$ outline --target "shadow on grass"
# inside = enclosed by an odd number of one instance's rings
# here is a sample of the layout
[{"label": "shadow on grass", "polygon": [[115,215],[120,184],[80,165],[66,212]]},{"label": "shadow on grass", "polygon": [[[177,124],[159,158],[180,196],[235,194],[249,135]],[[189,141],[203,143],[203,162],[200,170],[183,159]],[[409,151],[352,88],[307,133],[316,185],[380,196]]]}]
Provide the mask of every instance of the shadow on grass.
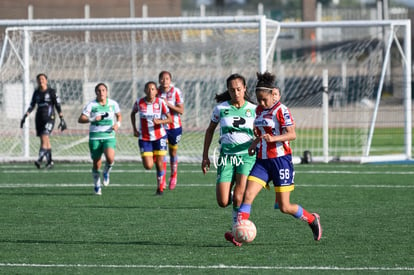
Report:
[{"label": "shadow on grass", "polygon": [[63,193],[45,192],[29,192],[3,193],[3,195],[12,196],[94,196],[93,191],[89,192],[75,193]]},{"label": "shadow on grass", "polygon": [[188,206],[155,206],[157,207],[151,206],[142,206],[138,205],[130,206],[115,205],[109,206],[87,205],[84,205],[80,206],[72,206],[72,208],[77,208],[104,209],[143,209],[155,211],[160,210],[194,210],[209,209],[213,209],[212,207]]},{"label": "shadow on grass", "polygon": [[176,243],[168,242],[162,241],[164,242],[144,241],[76,241],[54,240],[10,240],[0,239],[0,243],[23,244],[47,244],[60,245],[58,244],[65,245],[83,245],[87,244],[92,245],[140,245],[163,246],[169,246],[184,247],[188,246],[192,247],[196,246],[201,247],[208,247],[212,248],[221,247],[234,246],[231,244],[223,240],[223,244],[209,244],[203,243],[205,244],[191,242],[185,243]]}]

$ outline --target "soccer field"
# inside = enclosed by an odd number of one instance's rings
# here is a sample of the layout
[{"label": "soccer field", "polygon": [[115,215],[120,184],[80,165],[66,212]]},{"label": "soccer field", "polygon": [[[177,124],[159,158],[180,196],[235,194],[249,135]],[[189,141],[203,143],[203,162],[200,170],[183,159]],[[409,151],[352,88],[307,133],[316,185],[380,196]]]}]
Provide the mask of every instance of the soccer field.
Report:
[{"label": "soccer field", "polygon": [[300,203],[308,211],[320,213],[323,235],[320,242],[315,242],[309,227],[304,223],[273,209],[274,192],[263,190],[256,199],[252,207],[251,220],[257,225],[257,236],[254,242],[237,247],[225,241],[223,234],[231,228],[231,208],[218,208],[215,198],[215,169],[203,176],[199,164],[179,164],[178,186],[174,191],[166,190],[162,197],[154,196],[156,188],[155,171],[145,172],[141,163],[118,163],[113,168],[110,185],[104,188],[102,196],[94,196],[90,163],[56,163],[53,170],[37,170],[32,163],[2,164],[0,168],[0,227],[0,274],[219,274],[354,274],[408,274],[414,272],[414,246],[412,209],[414,209],[414,164],[391,165],[353,164],[349,163],[296,165],[296,186],[290,201]]}]

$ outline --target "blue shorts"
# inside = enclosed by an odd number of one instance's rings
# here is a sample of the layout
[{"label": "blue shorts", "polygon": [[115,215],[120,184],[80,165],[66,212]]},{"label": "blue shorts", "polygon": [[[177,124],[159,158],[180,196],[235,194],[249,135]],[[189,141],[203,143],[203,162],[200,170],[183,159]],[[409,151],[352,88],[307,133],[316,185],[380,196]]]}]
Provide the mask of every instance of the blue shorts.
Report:
[{"label": "blue shorts", "polygon": [[256,162],[251,171],[249,175],[248,180],[254,181],[260,184],[264,187],[268,187],[269,182],[272,181],[276,192],[286,192],[294,190],[294,174],[295,174],[291,155],[287,155],[279,157],[270,159],[256,159]]},{"label": "blue shorts", "polygon": [[151,141],[139,140],[138,143],[142,157],[146,156],[161,155],[161,156],[166,155],[167,149],[167,140],[165,135],[163,138],[153,141]]},{"label": "blue shorts", "polygon": [[173,146],[177,145],[180,142],[182,134],[182,127],[178,127],[180,128],[171,129],[167,129],[166,131],[167,133],[168,143],[170,147]]}]

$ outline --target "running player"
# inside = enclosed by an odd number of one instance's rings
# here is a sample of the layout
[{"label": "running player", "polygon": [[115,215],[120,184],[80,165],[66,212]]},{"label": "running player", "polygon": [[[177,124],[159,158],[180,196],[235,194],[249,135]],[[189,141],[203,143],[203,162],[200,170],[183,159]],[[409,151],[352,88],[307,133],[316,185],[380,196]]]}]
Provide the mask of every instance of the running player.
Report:
[{"label": "running player", "polygon": [[268,72],[262,73],[257,73],[256,97],[259,105],[256,110],[255,129],[257,137],[249,149],[249,154],[253,155],[257,153],[257,158],[255,164],[250,173],[248,180],[244,198],[239,210],[238,219],[249,219],[251,210],[252,203],[262,188],[267,187],[270,181],[273,181],[274,187],[279,208],[282,213],[289,214],[296,218],[304,221],[308,223],[313,233],[314,240],[319,241],[322,234],[319,215],[315,213],[310,213],[301,206],[290,202],[290,194],[294,189],[294,169],[292,161],[292,152],[289,141],[296,139],[295,125],[290,110],[280,102],[281,94],[280,90],[275,84],[275,76]]},{"label": "running player", "polygon": [[41,73],[36,76],[37,83],[37,87],[34,92],[29,107],[21,120],[20,127],[23,128],[26,119],[37,105],[36,118],[35,116],[36,132],[37,135],[40,139],[40,147],[37,160],[34,163],[37,168],[40,169],[42,164],[43,158],[46,157],[46,168],[52,168],[54,164],[52,157],[52,150],[50,140],[50,135],[53,130],[55,122],[55,108],[60,118],[60,122],[58,128],[62,131],[68,128],[63,118],[63,116],[60,99],[56,94],[56,91],[48,86],[48,79],[45,73]]},{"label": "running player", "polygon": [[[137,100],[134,104],[130,115],[134,136],[138,137],[138,143],[140,150],[144,168],[147,170],[151,170],[155,160],[157,180],[157,186],[156,195],[162,195],[165,187],[162,181],[165,172],[163,168],[163,161],[167,152],[167,136],[164,124],[172,123],[171,117],[167,105],[163,99],[157,96],[158,92],[156,83],[152,81],[145,83],[145,91],[146,96]],[[139,117],[139,128],[137,128],[136,121],[136,117],[137,113]]]},{"label": "running player", "polygon": [[118,103],[108,97],[108,89],[105,83],[100,83],[95,86],[96,99],[89,102],[84,108],[78,120],[79,123],[90,123],[89,132],[89,144],[90,154],[93,161],[92,173],[94,184],[94,190],[96,195],[102,195],[100,171],[102,164],[101,158],[103,153],[105,155],[106,161],[104,169],[102,174],[103,178],[103,185],[105,186],[109,185],[110,179],[110,172],[112,169],[114,163],[116,143],[116,132],[120,129],[122,118]]},{"label": "running player", "polygon": [[[210,123],[206,131],[204,140],[203,157],[201,167],[204,175],[210,167],[209,150],[216,127],[220,123],[220,136],[219,141],[221,146],[219,158],[216,160],[217,170],[216,195],[217,202],[220,207],[226,207],[233,202],[232,220],[234,225],[237,221],[237,213],[243,199],[244,193],[246,186],[247,178],[256,158],[248,154],[248,149],[254,139],[253,126],[255,115],[256,105],[251,103],[247,93],[246,82],[244,77],[238,74],[232,74],[227,79],[227,91],[216,96],[216,100],[219,104],[214,108]],[[240,247],[241,244],[235,240],[231,232],[225,232],[225,239]],[[235,181],[234,191],[232,195],[232,188]]]},{"label": "running player", "polygon": [[[171,172],[169,182],[169,189],[172,190],[176,187],[177,179],[177,171],[178,161],[177,154],[178,144],[180,141],[182,134],[182,127],[181,116],[184,112],[184,101],[182,93],[180,89],[173,86],[171,82],[172,78],[171,73],[167,71],[163,71],[159,73],[159,89],[158,96],[164,99],[170,111],[172,122],[165,125],[167,131],[168,145],[169,154],[170,158],[170,162]],[[164,158],[163,168],[166,174],[166,158]],[[164,173],[164,181],[166,175]]]}]

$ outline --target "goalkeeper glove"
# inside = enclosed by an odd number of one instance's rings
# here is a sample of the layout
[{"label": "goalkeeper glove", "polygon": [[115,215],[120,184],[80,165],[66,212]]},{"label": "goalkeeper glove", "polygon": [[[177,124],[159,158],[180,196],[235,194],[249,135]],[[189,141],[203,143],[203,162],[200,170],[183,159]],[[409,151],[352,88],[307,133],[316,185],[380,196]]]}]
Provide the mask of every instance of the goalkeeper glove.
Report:
[{"label": "goalkeeper glove", "polygon": [[25,124],[25,120],[27,116],[26,113],[21,120],[20,123],[20,128],[23,128],[24,122]]},{"label": "goalkeeper glove", "polygon": [[60,120],[60,122],[58,128],[59,130],[60,128],[62,132],[63,131],[67,129],[67,125],[63,118],[63,116]]}]

